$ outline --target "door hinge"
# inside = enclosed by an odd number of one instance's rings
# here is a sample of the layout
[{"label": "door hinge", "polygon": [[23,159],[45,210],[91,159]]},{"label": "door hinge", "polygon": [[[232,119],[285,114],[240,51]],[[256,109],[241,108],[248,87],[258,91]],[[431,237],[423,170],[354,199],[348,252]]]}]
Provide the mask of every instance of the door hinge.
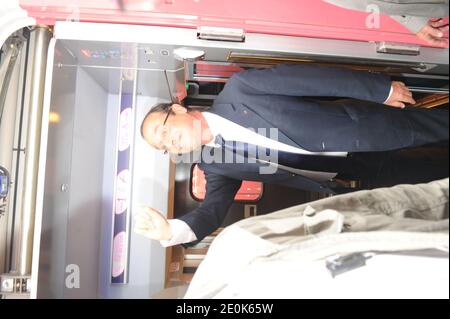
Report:
[{"label": "door hinge", "polygon": [[245,31],[242,29],[223,28],[215,27],[198,27],[197,32],[197,38],[205,40],[223,41],[238,42],[245,42]]},{"label": "door hinge", "polygon": [[416,56],[420,55],[420,46],[414,45],[409,45],[400,43],[386,42],[377,42],[376,45],[376,52],[379,53],[390,54],[405,55],[412,56]]}]

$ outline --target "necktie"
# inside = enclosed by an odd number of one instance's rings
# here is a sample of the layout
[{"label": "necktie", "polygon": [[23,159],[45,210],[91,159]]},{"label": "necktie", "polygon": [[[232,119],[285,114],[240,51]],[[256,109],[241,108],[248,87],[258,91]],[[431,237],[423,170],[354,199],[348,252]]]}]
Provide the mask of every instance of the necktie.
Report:
[{"label": "necktie", "polygon": [[254,159],[273,162],[273,163],[296,169],[305,170],[324,172],[340,172],[345,166],[347,162],[347,158],[345,157],[316,155],[310,154],[301,154],[269,149],[254,144],[232,141],[226,141],[219,135],[217,135],[215,140],[216,144],[221,145],[223,148],[233,152],[234,154],[238,154],[248,159]]}]

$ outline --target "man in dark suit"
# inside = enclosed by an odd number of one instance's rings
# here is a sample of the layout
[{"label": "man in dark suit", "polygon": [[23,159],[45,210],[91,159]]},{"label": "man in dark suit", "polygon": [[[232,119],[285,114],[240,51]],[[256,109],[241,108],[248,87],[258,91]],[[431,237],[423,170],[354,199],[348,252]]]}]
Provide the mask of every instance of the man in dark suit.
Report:
[{"label": "man in dark suit", "polygon": [[166,246],[183,243],[191,243],[202,239],[221,225],[243,180],[261,181],[265,183],[274,183],[319,192],[335,192],[335,178],[370,179],[389,178],[395,183],[395,173],[399,176],[399,182],[424,182],[448,176],[448,171],[438,171],[414,165],[393,155],[400,150],[448,141],[448,111],[419,109],[404,106],[415,103],[411,93],[402,82],[393,82],[385,75],[309,65],[281,65],[270,69],[243,71],[231,77],[211,108],[207,112],[191,111],[178,104],[159,105],[147,114],[141,126],[142,137],[153,147],[175,154],[201,150],[199,165],[205,173],[207,183],[205,200],[199,208],[177,219],[168,221],[160,214],[151,208],[147,208],[137,216],[135,231],[151,238],[159,240]]}]

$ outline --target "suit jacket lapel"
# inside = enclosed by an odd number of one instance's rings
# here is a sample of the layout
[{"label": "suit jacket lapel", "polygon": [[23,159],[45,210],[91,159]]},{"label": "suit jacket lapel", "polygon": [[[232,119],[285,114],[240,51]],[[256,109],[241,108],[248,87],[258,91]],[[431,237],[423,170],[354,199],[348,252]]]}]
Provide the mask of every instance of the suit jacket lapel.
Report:
[{"label": "suit jacket lapel", "polygon": [[[270,129],[276,128],[276,127],[258,114],[258,113],[246,106],[242,104],[227,104],[215,104],[207,111],[209,112],[218,115],[246,128],[253,128],[258,134],[258,129],[265,129],[266,137],[270,137]],[[294,147],[299,147],[305,149],[304,147],[295,142],[285,134],[284,134],[280,128],[278,128],[278,137],[277,141]]]},{"label": "suit jacket lapel", "polygon": [[[263,163],[257,160],[256,159],[254,163],[249,161],[248,159],[239,154],[234,154],[229,150],[222,148],[222,162],[219,163],[207,161],[204,160],[203,155],[209,151],[210,158],[214,158],[213,157],[214,148],[205,145],[202,149],[202,156],[199,162],[200,163],[207,166],[210,170],[215,172],[216,174],[227,175],[232,175],[236,178],[243,177],[243,175],[247,175],[247,177],[260,175],[261,171],[261,168],[267,166],[267,163]],[[280,167],[279,166],[274,174],[266,174],[268,180],[276,176],[268,176],[273,175],[287,174],[292,175],[290,172]],[[229,163],[225,163],[225,157],[232,158],[237,162]]]}]

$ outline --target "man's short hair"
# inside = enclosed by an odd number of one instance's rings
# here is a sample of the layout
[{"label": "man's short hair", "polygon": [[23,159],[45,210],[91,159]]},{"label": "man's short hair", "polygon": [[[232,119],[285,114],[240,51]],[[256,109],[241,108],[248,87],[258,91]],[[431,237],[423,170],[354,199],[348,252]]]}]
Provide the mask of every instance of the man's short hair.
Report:
[{"label": "man's short hair", "polygon": [[143,130],[144,128],[144,124],[147,119],[151,114],[158,113],[163,113],[165,114],[169,112],[172,105],[172,103],[159,103],[151,108],[145,116],[143,120],[142,121],[140,129],[141,136],[144,138],[144,134]]}]

